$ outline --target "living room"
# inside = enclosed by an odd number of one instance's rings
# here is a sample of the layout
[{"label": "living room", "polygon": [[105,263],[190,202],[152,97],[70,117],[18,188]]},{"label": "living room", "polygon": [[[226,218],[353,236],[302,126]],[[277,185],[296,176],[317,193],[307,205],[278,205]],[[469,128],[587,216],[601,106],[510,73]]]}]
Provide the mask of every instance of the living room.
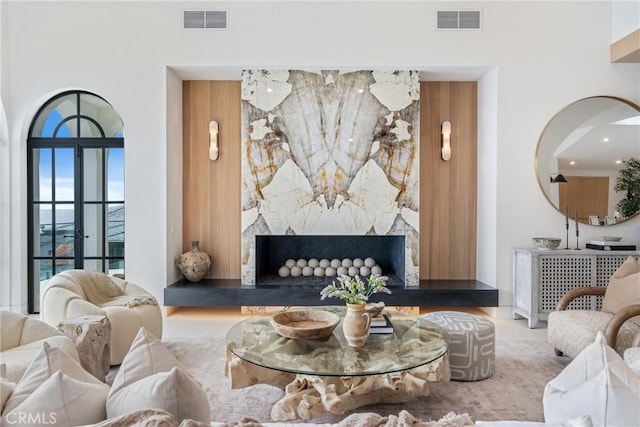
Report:
[{"label": "living room", "polygon": [[[426,1],[282,2],[256,1],[200,2],[145,1],[141,2],[57,2],[4,1],[0,3],[1,116],[0,199],[0,309],[24,313],[30,311],[29,278],[32,267],[28,254],[27,135],[39,108],[58,93],[78,89],[97,94],[109,102],[123,121],[126,160],[124,164],[126,217],[124,250],[126,279],[147,289],[159,302],[165,322],[177,322],[165,300],[165,290],[183,277],[174,258],[188,250],[193,239],[214,258],[206,279],[241,281],[241,189],[230,190],[227,163],[231,150],[239,151],[239,144],[219,117],[197,117],[202,129],[185,120],[185,89],[228,82],[239,85],[243,70],[417,70],[421,88],[440,83],[475,85],[475,173],[466,174],[477,214],[462,225],[461,208],[440,212],[460,234],[435,237],[425,233],[431,213],[450,203],[466,203],[443,174],[443,192],[421,203],[419,279],[465,279],[478,281],[497,291],[497,304],[481,311],[499,323],[527,321],[513,319],[513,249],[532,247],[531,237],[554,235],[573,248],[601,238],[603,228],[580,223],[579,242],[575,238],[572,212],[570,241],[566,241],[566,214],[550,204],[539,185],[535,159],[540,135],[554,115],[575,101],[594,96],[613,96],[638,104],[640,100],[639,63],[611,62],[611,45],[640,28],[636,1],[532,2],[438,2]],[[208,194],[189,199],[183,177],[194,170],[185,167],[185,129],[190,126],[206,138],[202,143],[202,176],[208,177]],[[182,29],[183,11],[188,9],[226,11],[228,29]],[[437,10],[479,10],[481,29],[436,29]],[[640,221],[637,216],[606,230],[628,242],[640,242]],[[219,159],[213,162],[208,156],[208,121],[220,120]],[[452,162],[434,159],[434,167],[450,168],[468,153],[454,132],[452,139]],[[423,151],[440,149],[441,138],[419,140]],[[447,301],[427,301],[424,306],[448,306]],[[241,180],[239,169],[234,174],[233,187]],[[435,93],[421,90],[421,97]],[[429,108],[421,98],[421,110]]]}]

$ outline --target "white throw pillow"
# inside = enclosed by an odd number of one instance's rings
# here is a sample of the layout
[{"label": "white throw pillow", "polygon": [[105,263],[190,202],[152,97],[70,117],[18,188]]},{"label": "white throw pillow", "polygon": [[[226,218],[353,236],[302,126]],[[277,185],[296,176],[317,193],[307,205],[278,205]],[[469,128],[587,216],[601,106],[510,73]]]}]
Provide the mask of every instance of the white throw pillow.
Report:
[{"label": "white throw pillow", "polygon": [[0,415],[3,412],[6,402],[14,391],[16,384],[0,376]]},{"label": "white throw pillow", "polygon": [[182,366],[173,354],[152,334],[141,326],[128,352],[125,356],[113,381],[110,393],[111,396],[130,384],[159,372],[166,372],[177,366],[182,368]]},{"label": "white throw pillow", "polygon": [[623,359],[628,366],[638,375],[640,376],[640,347],[633,347],[626,349],[623,355]]},{"label": "white throw pillow", "polygon": [[9,398],[6,403],[2,413],[7,412],[18,406],[46,381],[55,371],[60,371],[67,376],[82,382],[105,385],[92,375],[87,372],[77,361],[72,358],[65,352],[59,348],[50,346],[47,342],[43,342],[42,348],[25,371],[20,381],[16,384],[15,389]]},{"label": "white throw pillow", "polygon": [[118,417],[145,408],[162,409],[174,415],[178,420],[191,419],[206,423],[210,423],[210,406],[206,395],[200,384],[189,374],[181,368],[174,367],[170,372],[160,372],[132,383],[113,394],[110,394],[106,404],[108,418]]},{"label": "white throw pillow", "polygon": [[[602,310],[609,313],[614,313],[632,304],[640,304],[640,262],[637,262],[634,257],[629,256],[610,278],[605,295],[602,302]],[[640,316],[636,316],[629,320],[640,326]]]},{"label": "white throw pillow", "polygon": [[595,342],[586,347],[558,376],[546,385],[543,398],[544,415],[546,423],[559,423],[570,418],[588,414],[596,426],[608,426],[612,427],[640,425],[640,410],[638,406],[640,399],[640,379],[625,363],[615,351],[606,345],[603,334],[598,332]]},{"label": "white throw pillow", "polygon": [[591,418],[587,415],[569,419],[561,423],[548,424],[543,422],[515,421],[476,421],[475,426],[480,427],[594,427]]},{"label": "white throw pillow", "polygon": [[0,424],[4,425],[37,426],[76,426],[96,423],[102,421],[106,418],[105,403],[109,388],[106,384],[83,382],[65,375],[60,370],[53,374],[22,402],[12,410],[4,413]]}]

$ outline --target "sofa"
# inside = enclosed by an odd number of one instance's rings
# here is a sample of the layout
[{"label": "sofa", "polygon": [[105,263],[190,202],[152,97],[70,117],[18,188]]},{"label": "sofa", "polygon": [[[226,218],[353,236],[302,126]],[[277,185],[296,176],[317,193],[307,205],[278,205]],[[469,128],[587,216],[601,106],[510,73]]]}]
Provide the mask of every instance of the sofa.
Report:
[{"label": "sofa", "polygon": [[124,279],[97,272],[82,270],[68,270],[53,276],[46,284],[41,295],[41,319],[51,325],[56,325],[68,318],[90,315],[106,316],[111,324],[110,361],[111,365],[116,365],[121,363],[141,326],[156,336],[162,338],[162,313],[156,299],[143,288]]},{"label": "sofa", "polygon": [[13,383],[20,380],[24,372],[42,347],[44,341],[51,346],[59,348],[75,360],[79,361],[79,356],[73,341],[55,328],[41,321],[22,314],[5,311],[0,311],[0,363],[5,365],[4,377]]}]

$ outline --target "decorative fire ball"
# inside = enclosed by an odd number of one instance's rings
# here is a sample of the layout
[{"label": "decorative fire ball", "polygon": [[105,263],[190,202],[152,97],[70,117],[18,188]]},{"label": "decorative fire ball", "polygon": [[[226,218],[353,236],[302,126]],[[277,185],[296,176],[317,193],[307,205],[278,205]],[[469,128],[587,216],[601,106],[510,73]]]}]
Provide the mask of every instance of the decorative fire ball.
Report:
[{"label": "decorative fire ball", "polygon": [[325,258],[319,259],[315,258],[305,259],[287,259],[284,263],[278,270],[278,275],[283,278],[290,277],[294,278],[315,276],[313,277],[333,277],[343,275],[367,277],[373,274],[378,275],[382,275],[382,269],[371,256],[364,258],[349,258],[339,259],[335,258],[330,260]]}]

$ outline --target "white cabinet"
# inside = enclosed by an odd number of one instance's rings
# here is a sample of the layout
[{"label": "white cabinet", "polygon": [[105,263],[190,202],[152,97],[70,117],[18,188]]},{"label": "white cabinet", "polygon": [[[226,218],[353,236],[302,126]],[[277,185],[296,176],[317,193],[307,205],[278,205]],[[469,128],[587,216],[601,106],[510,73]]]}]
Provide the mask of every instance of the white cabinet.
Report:
[{"label": "white cabinet", "polygon": [[[516,248],[513,254],[513,315],[515,319],[523,317],[527,318],[529,328],[535,328],[540,320],[547,321],[549,312],[555,309],[557,303],[566,292],[574,288],[584,286],[600,287],[607,286],[610,277],[630,254],[639,260],[640,256],[640,251],[559,250],[540,250],[532,248]],[[589,309],[593,310],[601,308],[602,297],[590,296],[584,296],[576,299],[567,307],[571,309]]]}]

